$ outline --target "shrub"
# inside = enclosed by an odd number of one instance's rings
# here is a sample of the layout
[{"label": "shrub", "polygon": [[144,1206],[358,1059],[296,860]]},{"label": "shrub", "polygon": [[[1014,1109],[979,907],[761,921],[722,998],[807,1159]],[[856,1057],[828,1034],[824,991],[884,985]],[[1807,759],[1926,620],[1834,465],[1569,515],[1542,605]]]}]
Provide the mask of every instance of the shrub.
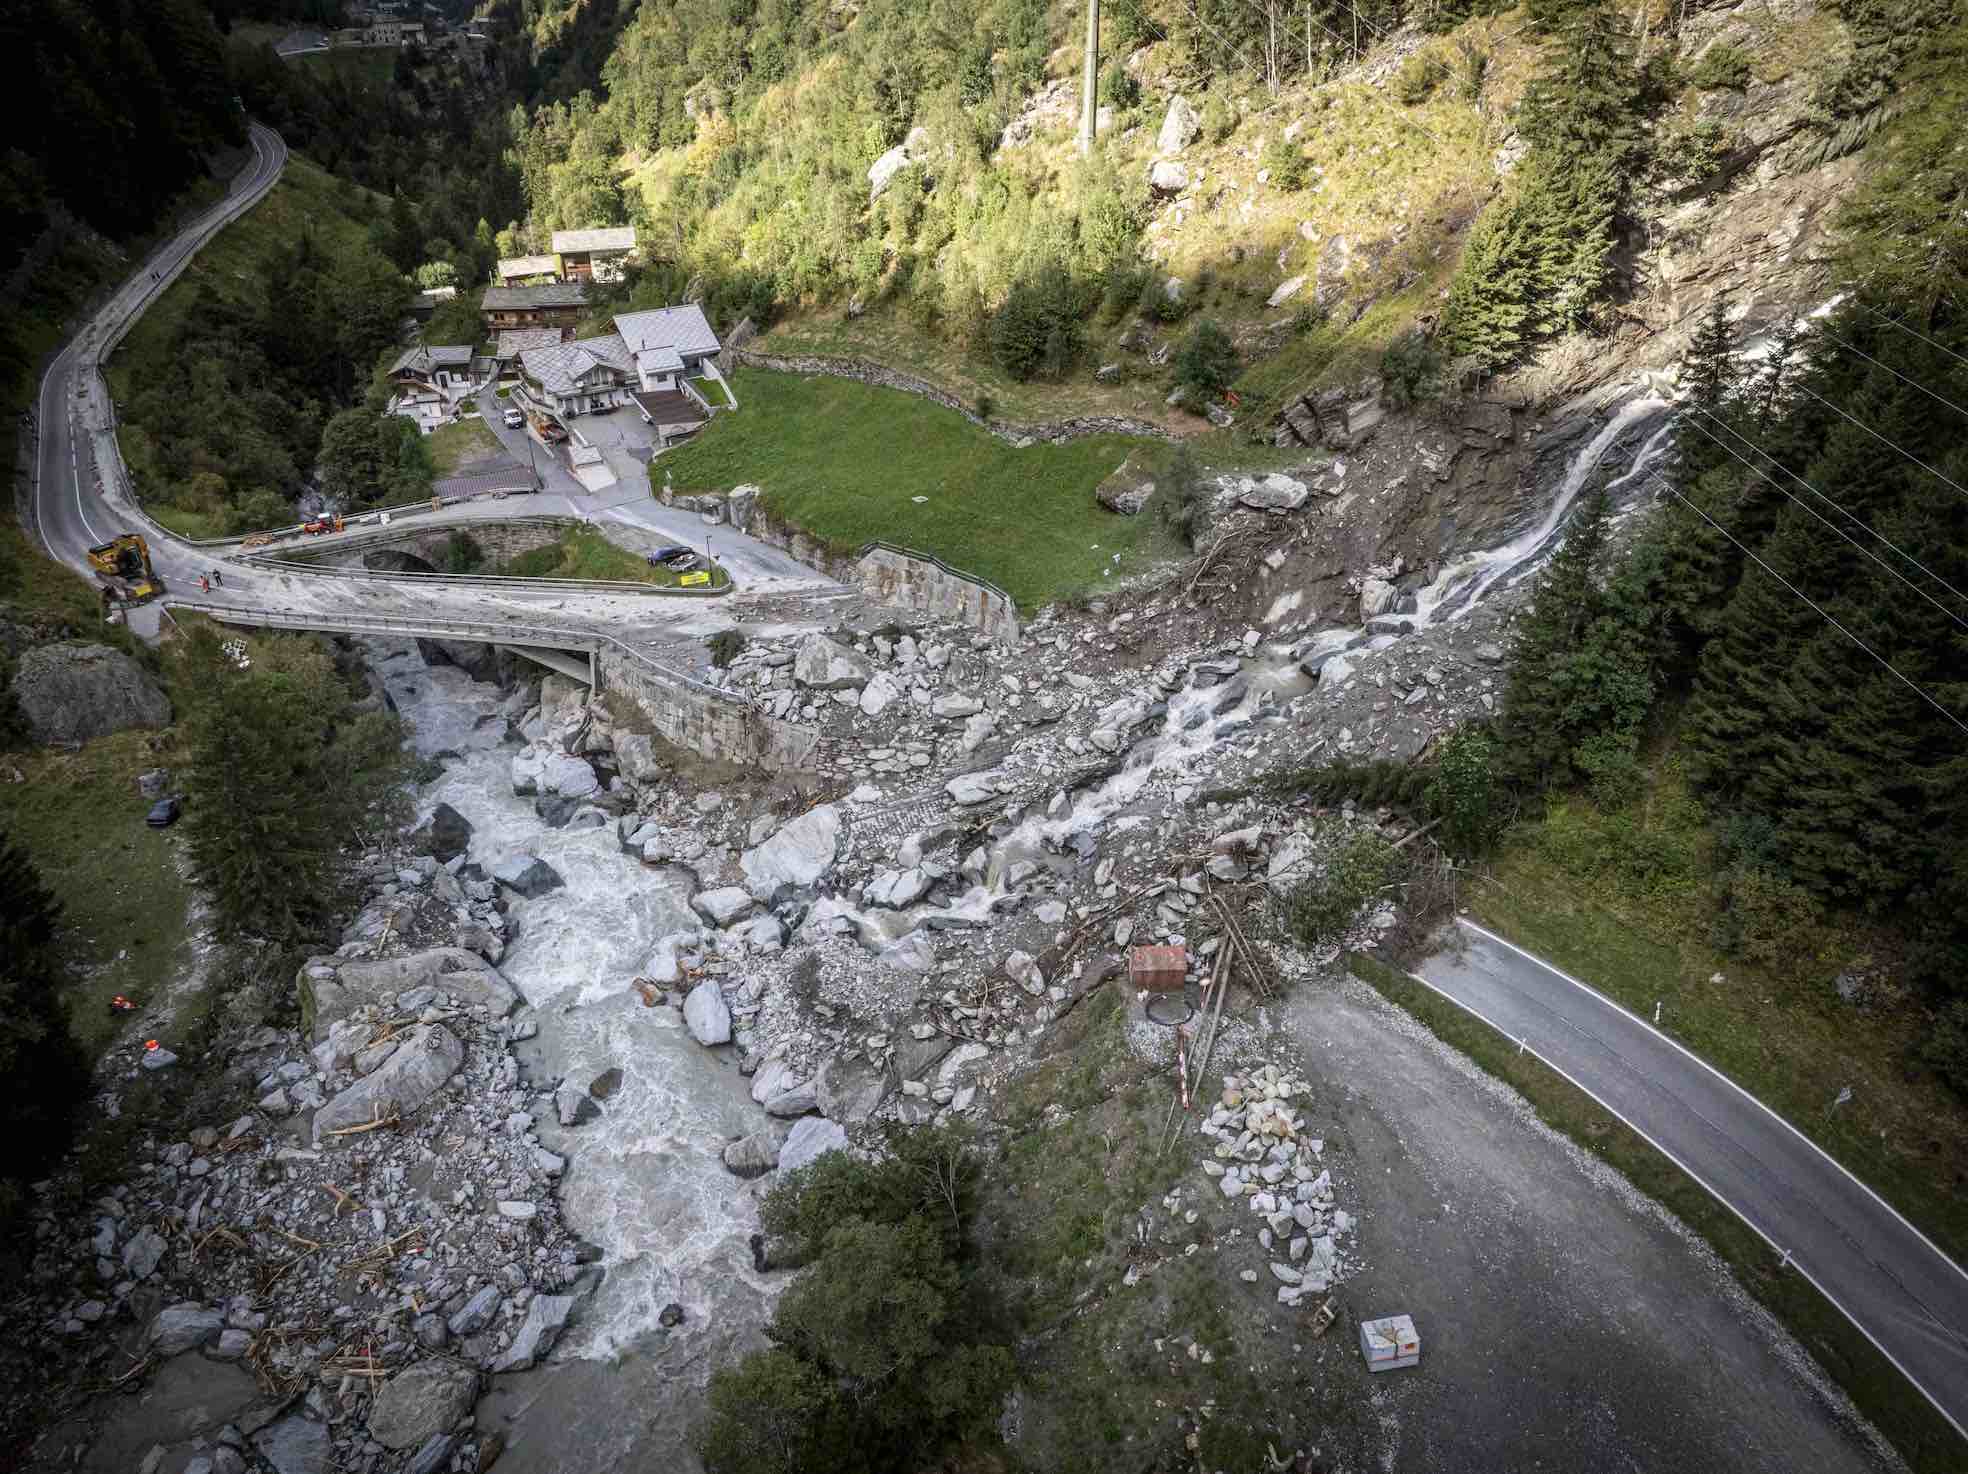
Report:
[{"label": "shrub", "polygon": [[1177,384],[1204,400],[1215,400],[1235,380],[1241,366],[1236,349],[1223,329],[1211,318],[1198,321],[1185,337],[1174,355],[1175,377]]},{"label": "shrub", "polygon": [[1141,92],[1139,81],[1119,62],[1115,62],[1103,76],[1100,83],[1100,100],[1118,110],[1134,107],[1140,100]]},{"label": "shrub", "polygon": [[1491,60],[1489,51],[1471,38],[1465,37],[1459,40],[1456,49],[1456,87],[1459,100],[1472,105],[1480,100]]},{"label": "shrub", "polygon": [[1448,76],[1448,66],[1431,51],[1422,51],[1411,55],[1402,65],[1394,78],[1394,90],[1399,101],[1408,106],[1416,106],[1427,101],[1437,87]]},{"label": "shrub", "polygon": [[1968,1000],[1955,999],[1933,1014],[1929,1028],[1919,1048],[1919,1058],[1957,1093],[1968,1099]]},{"label": "shrub", "polygon": [[1718,42],[1707,50],[1688,72],[1688,81],[1697,88],[1704,91],[1723,90],[1745,90],[1752,79],[1750,59],[1746,53],[1727,42]]},{"label": "shrub", "polygon": [[1157,492],[1153,500],[1158,520],[1187,547],[1193,550],[1207,526],[1210,507],[1210,498],[1188,446],[1178,446],[1171,455],[1165,469],[1157,478]]},{"label": "shrub", "polygon": [[468,531],[458,530],[449,534],[446,542],[444,559],[446,572],[454,574],[472,574],[484,565],[483,549]]},{"label": "shrub", "polygon": [[1710,936],[1718,950],[1771,972],[1793,978],[1806,978],[1823,971],[1833,942],[1823,905],[1801,886],[1767,869],[1738,863],[1721,876],[1719,895],[1720,908]]},{"label": "shrub", "polygon": [[1594,802],[1609,812],[1623,809],[1639,797],[1645,785],[1644,774],[1632,738],[1612,733],[1600,733],[1586,739],[1573,755],[1572,762],[1585,778]]},{"label": "shrub", "polygon": [[1195,289],[1183,287],[1179,281],[1177,293],[1172,296],[1167,289],[1169,279],[1150,272],[1144,280],[1139,301],[1139,310],[1143,316],[1165,324],[1177,322],[1190,311],[1197,293]]},{"label": "shrub", "polygon": [[1383,352],[1380,369],[1387,398],[1394,407],[1404,409],[1440,396],[1445,386],[1445,358],[1428,337],[1416,330],[1401,335]]},{"label": "shrub", "polygon": [[1301,147],[1297,142],[1286,140],[1280,133],[1266,145],[1261,157],[1262,167],[1269,171],[1269,181],[1273,188],[1286,192],[1293,192],[1302,188],[1306,180],[1308,165]]},{"label": "shrub", "polygon": [[1203,136],[1210,142],[1219,143],[1228,139],[1237,129],[1239,122],[1237,112],[1222,95],[1212,92],[1206,100],[1202,112],[1201,120]]},{"label": "shrub", "polygon": [[1467,723],[1458,727],[1442,745],[1426,797],[1429,811],[1440,820],[1439,838],[1444,848],[1461,855],[1479,854],[1489,847],[1500,827],[1499,800],[1504,790],[1496,772],[1493,736],[1487,727]]},{"label": "shrub", "polygon": [[995,412],[996,404],[994,397],[987,392],[980,392],[975,402],[975,412],[979,419],[989,421]]},{"label": "shrub", "polygon": [[1286,899],[1288,927],[1308,947],[1342,941],[1365,907],[1393,887],[1405,868],[1402,855],[1370,828],[1357,827],[1327,855],[1316,873],[1297,883]]},{"label": "shrub", "polygon": [[706,643],[714,665],[719,668],[727,668],[747,646],[747,638],[742,630],[731,628],[721,630],[713,634]]}]

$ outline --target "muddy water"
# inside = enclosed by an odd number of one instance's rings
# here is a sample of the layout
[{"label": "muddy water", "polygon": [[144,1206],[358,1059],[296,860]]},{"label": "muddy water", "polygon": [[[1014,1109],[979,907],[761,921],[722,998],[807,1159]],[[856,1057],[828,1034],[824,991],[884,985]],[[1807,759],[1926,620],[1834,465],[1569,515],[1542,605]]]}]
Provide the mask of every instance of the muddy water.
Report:
[{"label": "muddy water", "polygon": [[[537,1013],[539,1034],[519,1050],[530,1083],[586,1085],[613,1068],[623,1075],[595,1122],[566,1130],[550,1115],[538,1124],[542,1142],[569,1158],[560,1197],[568,1226],[603,1250],[604,1282],[561,1343],[556,1358],[576,1364],[508,1378],[491,1400],[494,1427],[510,1407],[543,1399],[541,1414],[515,1430],[501,1469],[605,1469],[632,1458],[640,1467],[691,1468],[681,1444],[695,1415],[695,1397],[714,1366],[738,1357],[770,1314],[771,1289],[752,1269],[748,1238],[757,1226],[754,1198],[721,1164],[724,1143],[764,1122],[730,1050],[708,1051],[689,1037],[674,1009],[645,1009],[631,987],[661,935],[695,923],[679,893],[618,849],[612,830],[549,830],[510,789],[510,748],[467,752],[420,794],[421,809],[448,802],[474,824],[470,859],[488,866],[515,849],[535,853],[563,876],[565,887],[510,906],[511,943],[499,967]],[[419,729],[454,732],[483,716],[487,686],[463,689],[423,676],[415,650],[380,661],[392,690],[421,682],[404,715]],[[685,1309],[681,1326],[663,1329],[658,1316],[672,1302]]]}]

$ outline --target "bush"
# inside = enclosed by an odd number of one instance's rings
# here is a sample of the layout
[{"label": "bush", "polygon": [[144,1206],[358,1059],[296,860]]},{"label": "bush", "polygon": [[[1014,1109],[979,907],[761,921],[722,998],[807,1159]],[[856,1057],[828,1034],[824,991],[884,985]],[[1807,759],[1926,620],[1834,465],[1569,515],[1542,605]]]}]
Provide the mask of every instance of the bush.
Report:
[{"label": "bush", "polygon": [[1465,37],[1458,41],[1456,51],[1456,71],[1457,93],[1460,100],[1472,105],[1480,101],[1491,60],[1489,51],[1471,38]]},{"label": "bush", "polygon": [[1710,934],[1717,949],[1759,968],[1791,978],[1808,978],[1825,971],[1834,940],[1822,904],[1801,886],[1767,869],[1738,863],[1720,877],[1718,915]]},{"label": "bush", "polygon": [[1919,1058],[1957,1093],[1968,1099],[1968,1000],[1955,999],[1934,1013],[1928,1030],[1919,1047]]},{"label": "bush", "polygon": [[1606,811],[1619,811],[1638,799],[1645,787],[1645,776],[1632,737],[1611,733],[1600,733],[1585,739],[1573,755],[1572,762],[1584,777],[1594,802]]},{"label": "bush", "polygon": [[1154,505],[1160,523],[1187,548],[1194,549],[1207,525],[1211,498],[1202,481],[1192,454],[1187,446],[1178,446],[1171,455],[1166,468],[1158,477]]},{"label": "bush", "polygon": [[1446,386],[1445,369],[1446,360],[1431,340],[1415,329],[1398,337],[1383,353],[1380,368],[1385,393],[1391,405],[1402,410],[1439,397]]},{"label": "bush", "polygon": [[1133,107],[1140,101],[1141,91],[1139,81],[1119,62],[1115,62],[1101,78],[1099,93],[1102,102],[1112,106],[1118,111]]},{"label": "bush", "polygon": [[1205,101],[1201,117],[1202,134],[1209,142],[1220,143],[1228,139],[1237,129],[1239,122],[1237,112],[1222,95],[1212,92]]},{"label": "bush", "polygon": [[1273,188],[1286,192],[1293,192],[1302,188],[1307,176],[1308,164],[1301,147],[1297,142],[1287,140],[1280,134],[1267,143],[1261,157],[1261,166],[1269,171],[1269,182]]},{"label": "bush", "polygon": [[1151,320],[1166,324],[1177,322],[1190,311],[1197,294],[1194,288],[1184,286],[1178,280],[1178,293],[1172,297],[1166,288],[1170,279],[1151,272],[1144,279],[1138,304],[1140,313]]},{"label": "bush", "polygon": [[1750,59],[1745,52],[1726,42],[1718,42],[1707,50],[1688,72],[1688,81],[1699,90],[1745,90],[1752,79]]},{"label": "bush", "polygon": [[469,532],[458,530],[449,534],[446,543],[444,559],[446,572],[454,574],[469,574],[477,572],[484,564],[485,559],[482,547]]},{"label": "bush", "polygon": [[741,630],[733,628],[716,631],[706,642],[714,667],[727,668],[747,646],[747,638]]},{"label": "bush", "polygon": [[1458,855],[1478,855],[1489,848],[1501,826],[1499,806],[1504,790],[1496,771],[1493,736],[1487,727],[1467,723],[1456,728],[1440,749],[1426,797],[1428,810],[1440,822],[1439,839],[1443,847]]},{"label": "bush", "polygon": [[1180,344],[1174,356],[1175,383],[1206,401],[1214,401],[1234,381],[1241,368],[1239,356],[1228,336],[1214,320],[1202,319],[1197,322]]},{"label": "bush", "polygon": [[1294,935],[1307,947],[1343,941],[1365,907],[1391,889],[1404,871],[1403,855],[1370,828],[1357,827],[1325,857],[1317,872],[1296,884],[1286,899],[1287,922]]},{"label": "bush", "polygon": [[1410,56],[1397,71],[1394,81],[1394,91],[1399,101],[1408,106],[1417,106],[1427,101],[1437,87],[1448,75],[1448,66],[1432,51],[1421,51]]}]

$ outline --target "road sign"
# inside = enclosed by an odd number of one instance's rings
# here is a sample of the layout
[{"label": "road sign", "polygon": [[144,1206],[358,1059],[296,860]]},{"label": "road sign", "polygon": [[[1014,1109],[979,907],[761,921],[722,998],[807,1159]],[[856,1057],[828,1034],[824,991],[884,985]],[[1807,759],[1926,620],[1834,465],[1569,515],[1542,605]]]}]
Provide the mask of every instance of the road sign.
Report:
[{"label": "road sign", "polygon": [[680,586],[692,586],[708,584],[710,580],[710,574],[704,571],[683,574],[678,581]]}]

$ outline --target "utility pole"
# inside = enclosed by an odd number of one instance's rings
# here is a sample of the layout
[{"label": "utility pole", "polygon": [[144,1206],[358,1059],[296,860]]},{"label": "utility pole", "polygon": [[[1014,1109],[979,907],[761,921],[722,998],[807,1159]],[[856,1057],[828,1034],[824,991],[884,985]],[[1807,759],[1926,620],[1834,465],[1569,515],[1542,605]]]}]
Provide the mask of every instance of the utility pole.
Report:
[{"label": "utility pole", "polygon": [[1090,158],[1095,144],[1098,70],[1099,56],[1099,0],[1087,0],[1087,23],[1083,72],[1083,92],[1080,134],[1080,152],[1083,158]]}]

